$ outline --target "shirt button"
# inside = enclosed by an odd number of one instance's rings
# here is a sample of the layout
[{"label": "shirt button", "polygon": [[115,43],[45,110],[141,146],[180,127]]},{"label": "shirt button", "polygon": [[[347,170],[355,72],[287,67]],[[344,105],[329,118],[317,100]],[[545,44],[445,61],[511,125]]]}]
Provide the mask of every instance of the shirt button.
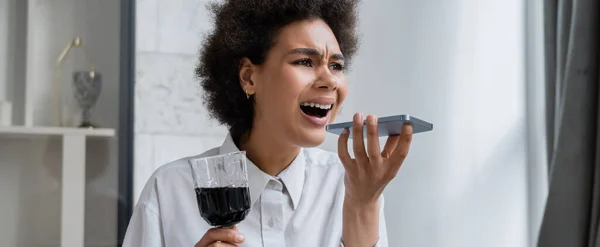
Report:
[{"label": "shirt button", "polygon": [[270,218],[268,222],[268,226],[271,227],[275,226],[274,225],[274,221],[273,218]]}]

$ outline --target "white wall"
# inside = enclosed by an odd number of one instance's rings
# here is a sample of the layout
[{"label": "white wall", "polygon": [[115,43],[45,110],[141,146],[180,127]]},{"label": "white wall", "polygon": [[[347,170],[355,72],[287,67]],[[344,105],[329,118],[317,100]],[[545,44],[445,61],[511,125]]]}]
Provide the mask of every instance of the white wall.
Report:
[{"label": "white wall", "polygon": [[9,41],[8,37],[10,26],[10,10],[13,4],[13,0],[0,0],[0,100],[8,100],[8,94],[6,93],[8,90],[8,65],[7,60],[9,47],[8,46]]},{"label": "white wall", "polygon": [[21,22],[21,16],[27,10],[22,7],[26,5],[23,2],[15,0],[0,0],[0,101],[8,101],[12,103],[12,118],[11,123],[19,124],[23,122],[23,116],[22,112],[24,100],[20,97],[15,96],[14,92],[20,95],[24,94],[24,86],[20,83],[14,83],[25,78],[19,65],[24,64],[24,58],[18,57],[16,50],[25,46],[20,43],[24,40],[20,38],[24,34],[22,30],[18,30],[16,23]]},{"label": "white wall", "polygon": [[[393,1],[364,1],[360,14],[363,43],[350,74],[350,96],[339,121],[349,120],[354,111],[383,115],[409,113],[434,123],[434,132],[416,135],[410,155],[399,175],[386,190],[386,215],[391,246],[432,247],[528,246],[528,234],[525,77],[524,70],[524,1],[520,0],[454,0],[422,1],[397,0]],[[206,114],[199,97],[198,82],[192,77],[201,35],[208,26],[203,1],[175,0],[168,3],[157,0],[138,0],[137,39],[136,131],[135,198],[154,169],[168,161],[187,155],[196,154],[221,143],[224,133],[223,129],[206,120]],[[329,136],[322,148],[335,151],[335,136]]]},{"label": "white wall", "polygon": [[526,139],[524,60],[524,2],[520,0],[497,0],[413,1],[371,1],[363,5],[361,29],[364,33],[364,40],[352,79],[357,86],[350,97],[354,100],[355,110],[384,115],[408,113],[434,122],[434,132],[417,135],[409,158],[398,176],[385,193],[390,241],[395,246],[461,246],[512,247],[527,246],[528,230],[527,226]]},{"label": "white wall", "polygon": [[199,84],[194,78],[194,67],[197,63],[197,54],[202,34],[210,27],[204,5],[207,1],[185,0],[137,0],[136,53],[135,119],[135,150],[134,197],[136,201],[147,179],[157,166],[188,155],[197,154],[222,143],[226,130],[209,121],[200,97]]},{"label": "white wall", "polygon": [[12,124],[21,125],[24,123],[24,106],[25,100],[23,96],[25,93],[25,67],[26,59],[23,52],[27,44],[26,35],[27,29],[23,27],[26,22],[26,18],[28,10],[26,1],[12,0],[0,0],[0,96],[0,101],[5,100],[11,102],[12,106]]},{"label": "white wall", "polygon": [[[46,111],[46,113],[34,115],[33,124],[38,125],[52,125],[51,109],[52,103],[52,72],[55,59],[73,36],[81,36],[85,46],[95,62],[97,71],[103,75],[102,94],[92,115],[92,121],[106,128],[118,128],[119,116],[120,8],[120,1],[90,0],[28,0],[9,0],[11,8],[10,39],[7,53],[0,53],[0,59],[9,63],[17,62],[7,70],[16,78],[6,92],[10,98],[22,99],[25,74],[36,89],[32,96],[33,108],[38,113]],[[0,246],[58,246],[60,242],[60,186],[71,186],[62,183],[60,175],[62,150],[60,140],[53,138],[9,138],[0,134],[0,210]],[[86,213],[85,246],[116,246],[117,230],[118,173],[117,168],[118,157],[117,138],[109,140],[97,139],[87,141]],[[72,98],[70,70],[86,68],[75,65],[82,60],[81,51],[74,50],[64,68],[67,97]],[[25,62],[28,53],[33,61]],[[27,44],[32,50],[25,50]],[[31,18],[26,22],[27,15]]]}]

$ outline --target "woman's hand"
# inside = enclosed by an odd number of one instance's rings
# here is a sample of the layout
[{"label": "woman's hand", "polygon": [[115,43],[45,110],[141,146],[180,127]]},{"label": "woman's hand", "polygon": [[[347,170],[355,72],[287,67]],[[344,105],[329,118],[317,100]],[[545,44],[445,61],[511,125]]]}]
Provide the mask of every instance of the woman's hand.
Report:
[{"label": "woman's hand", "polygon": [[378,135],[377,118],[371,115],[367,116],[367,146],[365,150],[363,131],[363,118],[362,114],[356,113],[353,119],[353,149],[355,157],[353,160],[348,151],[348,145],[349,133],[347,129],[340,135],[338,143],[338,154],[346,170],[345,183],[346,189],[345,200],[356,206],[376,204],[378,199],[387,185],[397,174],[403,162],[408,154],[412,138],[412,125],[403,125],[402,134],[394,136],[389,136],[383,150],[380,150]]},{"label": "woman's hand", "polygon": [[207,231],[197,244],[193,247],[231,247],[236,246],[244,241],[243,235],[239,232],[237,226],[232,228],[213,228]]},{"label": "woman's hand", "polygon": [[389,182],[395,177],[408,153],[412,137],[412,126],[408,125],[403,126],[402,134],[394,136],[389,136],[383,150],[380,149],[377,126],[377,119],[370,114],[367,118],[367,148],[365,149],[363,133],[363,115],[356,113],[353,120],[353,147],[355,159],[351,158],[347,146],[350,133],[346,129],[339,138],[338,147],[338,154],[346,170],[344,182],[345,186],[345,195],[343,207],[343,226],[342,241],[346,247],[355,247],[374,246],[379,238],[379,206],[378,199]]}]

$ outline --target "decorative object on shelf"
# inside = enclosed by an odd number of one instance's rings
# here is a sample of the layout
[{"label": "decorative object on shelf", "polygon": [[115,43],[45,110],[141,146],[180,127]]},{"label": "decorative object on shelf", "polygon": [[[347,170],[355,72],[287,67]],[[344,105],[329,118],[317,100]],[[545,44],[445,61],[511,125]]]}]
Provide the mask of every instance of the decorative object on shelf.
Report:
[{"label": "decorative object on shelf", "polygon": [[55,95],[56,109],[55,113],[56,117],[56,124],[59,126],[65,126],[67,125],[64,120],[65,117],[63,111],[64,107],[63,102],[63,86],[62,65],[70,50],[74,48],[80,48],[90,69],[89,71],[78,71],[73,73],[73,82],[75,98],[78,104],[83,111],[82,113],[83,117],[82,122],[78,127],[91,128],[95,127],[90,122],[90,111],[96,103],[101,91],[101,75],[95,71],[94,65],[91,60],[89,55],[83,47],[81,38],[75,36],[63,50],[58,57],[55,64]]},{"label": "decorative object on shelf", "polygon": [[73,74],[73,82],[75,99],[83,111],[82,114],[82,123],[77,127],[86,128],[95,128],[98,127],[94,125],[90,122],[91,114],[91,110],[95,105],[99,97],[102,90],[102,78],[100,74],[94,72],[84,71],[78,71]]},{"label": "decorative object on shelf", "polygon": [[11,126],[12,124],[12,103],[9,101],[4,100],[0,100],[0,126]]}]

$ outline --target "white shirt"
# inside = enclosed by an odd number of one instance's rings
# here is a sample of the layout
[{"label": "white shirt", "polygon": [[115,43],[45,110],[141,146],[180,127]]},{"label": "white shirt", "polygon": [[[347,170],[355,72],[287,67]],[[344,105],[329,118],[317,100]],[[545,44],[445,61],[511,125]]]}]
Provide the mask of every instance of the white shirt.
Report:
[{"label": "white shirt", "polygon": [[[247,160],[248,180],[252,204],[250,212],[244,220],[236,226],[246,239],[240,246],[259,247],[341,247],[342,225],[342,211],[344,195],[344,168],[336,154],[315,148],[304,148],[291,164],[275,178],[263,172],[249,160]],[[124,241],[123,247],[193,247],[211,226],[200,216],[193,185],[189,160],[194,158],[205,157],[239,151],[229,134],[221,147],[214,148],[200,155],[181,159],[162,166],[155,171],[145,186],[132,215]],[[379,240],[376,247],[387,247],[387,235],[383,209],[383,195],[380,201]]]}]

